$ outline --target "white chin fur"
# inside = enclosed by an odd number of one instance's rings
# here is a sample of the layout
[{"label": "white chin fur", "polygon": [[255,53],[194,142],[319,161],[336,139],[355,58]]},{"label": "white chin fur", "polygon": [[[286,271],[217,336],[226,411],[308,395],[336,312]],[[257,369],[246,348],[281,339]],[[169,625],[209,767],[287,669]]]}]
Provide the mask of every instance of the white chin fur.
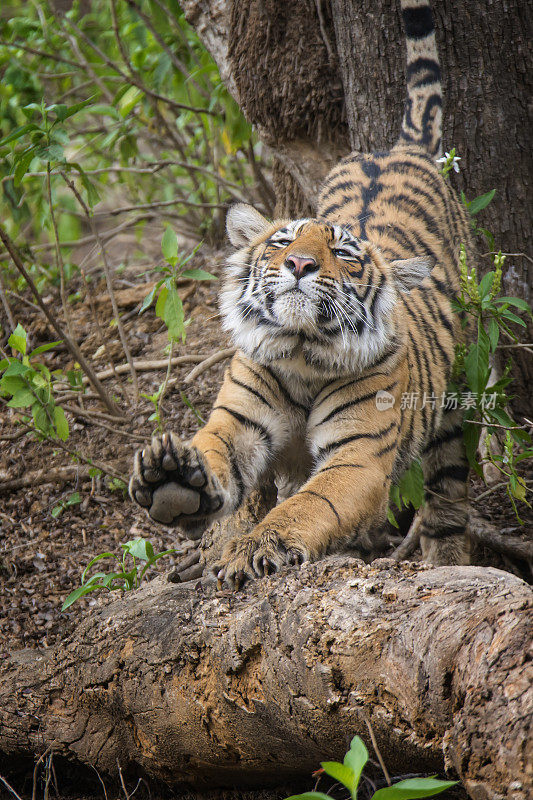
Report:
[{"label": "white chin fur", "polygon": [[289,330],[300,331],[307,333],[316,332],[316,310],[314,304],[304,293],[296,292],[286,292],[275,301],[272,309],[278,322]]},{"label": "white chin fur", "polygon": [[[322,344],[317,341],[306,343],[296,332],[314,337],[321,335],[316,323],[316,308],[311,298],[302,292],[288,292],[278,296],[273,305],[270,317],[283,327],[275,329],[256,323],[251,315],[244,316],[237,306],[242,290],[243,264],[250,255],[242,249],[231,257],[226,270],[226,277],[220,296],[220,307],[224,330],[229,331],[236,346],[258,363],[267,365],[275,363],[289,378],[291,374],[305,380],[335,377],[344,374],[356,374],[376,361],[388,347],[393,336],[391,324],[391,313],[396,301],[396,291],[390,286],[384,287],[376,305],[372,329],[368,327],[359,335],[345,328],[344,337],[338,336]],[[312,357],[314,353],[317,357],[316,363]]]}]

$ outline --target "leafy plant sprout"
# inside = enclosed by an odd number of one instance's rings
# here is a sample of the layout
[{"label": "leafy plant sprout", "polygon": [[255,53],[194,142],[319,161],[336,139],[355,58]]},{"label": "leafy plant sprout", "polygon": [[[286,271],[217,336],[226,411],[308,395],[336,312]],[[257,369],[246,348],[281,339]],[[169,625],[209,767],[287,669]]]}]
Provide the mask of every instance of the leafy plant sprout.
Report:
[{"label": "leafy plant sprout", "polygon": [[[452,303],[453,310],[470,318],[476,334],[474,341],[467,346],[458,345],[449,389],[451,395],[457,396],[463,387],[470,400],[464,416],[464,438],[468,460],[471,468],[484,479],[483,465],[489,461],[501,475],[501,482],[482,493],[481,497],[500,488],[505,488],[517,518],[521,522],[516,500],[530,505],[528,498],[533,488],[517,471],[518,464],[533,458],[532,440],[526,425],[520,425],[510,414],[508,408],[510,397],[506,390],[512,381],[510,374],[512,362],[508,361],[502,376],[497,381],[491,382],[491,360],[499,346],[502,337],[517,345],[518,339],[510,325],[517,325],[525,329],[526,323],[517,313],[533,314],[527,302],[520,298],[501,295],[502,278],[506,257],[501,251],[495,251],[495,240],[491,232],[477,225],[476,215],[489,205],[495,194],[494,189],[469,201],[462,192],[462,200],[469,213],[474,234],[485,236],[492,254],[493,268],[478,280],[476,267],[468,266],[465,246],[460,247],[460,294]],[[387,519],[398,528],[392,507],[399,509],[410,504],[417,510],[424,502],[424,483],[420,461],[416,460],[397,484],[391,487]],[[453,149],[437,162],[445,164],[441,171],[445,179],[451,170],[459,171],[457,151]],[[480,460],[477,453],[481,443],[485,456]],[[488,394],[493,399],[492,403],[484,402]],[[496,449],[490,446],[492,439],[498,443]],[[484,441],[479,440],[484,431]]]},{"label": "leafy plant sprout", "polygon": [[[88,564],[81,575],[81,585],[68,595],[62,606],[62,611],[66,610],[80,598],[96,590],[120,591],[125,592],[138,588],[142,581],[148,569],[162,557],[173,554],[177,550],[169,549],[156,554],[150,541],[141,537],[139,537],[120,545],[122,549],[122,558],[111,552],[105,552],[95,556]],[[109,572],[98,571],[89,576],[89,572],[96,563],[111,559],[114,568]]]},{"label": "leafy plant sprout", "polygon": [[[360,736],[356,736],[351,741],[350,748],[346,754],[342,763],[334,761],[321,762],[321,773],[331,777],[347,790],[346,800],[357,800],[363,770],[370,757],[366,747]],[[417,798],[433,797],[456,785],[458,781],[446,781],[438,780],[435,776],[410,778],[391,784],[387,774],[386,776],[389,785],[379,789],[372,794],[371,800],[413,800]],[[286,800],[331,800],[331,795],[326,793],[315,790],[286,798]]]},{"label": "leafy plant sprout", "polygon": [[[202,243],[198,244],[188,256],[180,256],[177,235],[171,227],[167,226],[161,242],[161,248],[166,264],[157,268],[162,277],[158,281],[142,303],[139,313],[143,313],[156,299],[155,310],[156,316],[164,322],[167,328],[169,341],[167,370],[164,380],[152,395],[143,394],[156,408],[148,420],[156,422],[158,429],[162,432],[164,428],[162,416],[162,404],[168,387],[175,344],[186,340],[186,329],[189,323],[185,318],[182,300],[178,292],[177,283],[179,279],[202,281],[210,281],[217,280],[216,276],[202,269],[187,269],[186,266],[199,250]],[[190,402],[183,400],[191,407]]]}]

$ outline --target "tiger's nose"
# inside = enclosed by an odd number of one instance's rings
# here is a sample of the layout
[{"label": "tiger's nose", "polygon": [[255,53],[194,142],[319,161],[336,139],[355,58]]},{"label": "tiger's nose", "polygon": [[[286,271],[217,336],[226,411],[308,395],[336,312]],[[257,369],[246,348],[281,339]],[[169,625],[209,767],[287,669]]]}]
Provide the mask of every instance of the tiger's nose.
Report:
[{"label": "tiger's nose", "polygon": [[304,256],[291,255],[286,256],[285,264],[291,271],[298,280],[307,274],[315,271],[319,268],[315,258]]}]

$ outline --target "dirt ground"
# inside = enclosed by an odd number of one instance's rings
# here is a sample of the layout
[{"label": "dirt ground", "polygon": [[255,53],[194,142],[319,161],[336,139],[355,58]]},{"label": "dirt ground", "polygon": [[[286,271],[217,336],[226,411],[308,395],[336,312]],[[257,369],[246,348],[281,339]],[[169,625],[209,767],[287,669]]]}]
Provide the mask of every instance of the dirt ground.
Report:
[{"label": "dirt ground", "polygon": [[[192,546],[176,530],[152,524],[120,489],[113,490],[106,478],[89,479],[74,475],[67,483],[45,482],[50,470],[75,464],[70,456],[49,442],[39,442],[16,424],[19,412],[0,406],[0,659],[14,649],[50,647],[62,642],[95,604],[106,601],[89,594],[63,614],[60,610],[65,597],[79,584],[81,571],[93,556],[104,551],[120,552],[119,544],[140,535],[149,537],[157,551],[175,546],[181,553],[160,560],[157,572],[171,568]],[[150,437],[155,425],[147,419],[154,409],[144,397],[136,408],[123,396],[131,396],[131,383],[127,375],[104,380],[107,389],[117,395],[124,418],[117,422],[103,416],[100,402],[89,396],[77,410],[99,412],[94,416],[68,415],[71,432],[68,446],[109,465],[127,477],[135,448]],[[137,311],[153,280],[153,274],[139,274],[158,258],[159,232],[155,233],[148,249],[148,261],[137,258],[138,246],[133,238],[116,243],[109,249],[114,263],[123,265],[115,278],[123,320],[135,359],[162,359],[167,341],[166,330],[152,308],[140,317]],[[203,372],[191,385],[183,384],[194,363],[173,367],[172,376],[177,379],[164,401],[165,423],[187,439],[201,423],[179,395],[185,389],[189,401],[203,418],[207,418],[227,363],[220,363]],[[185,344],[178,347],[175,355],[192,354],[208,355],[230,345],[220,327],[216,304],[217,283],[184,284],[181,290],[187,315],[191,320]],[[480,512],[494,523],[500,533],[527,538],[533,534],[533,510],[521,505],[523,525],[519,524],[503,489],[482,500]],[[81,298],[71,304],[72,324],[84,352],[100,371],[109,367],[104,355],[92,358],[98,346],[94,322],[80,282]],[[93,273],[92,290],[115,365],[126,363],[115,328],[109,326],[111,311],[104,280],[97,271]],[[52,339],[40,314],[26,302],[32,299],[27,292],[22,300],[10,296],[13,313],[30,334],[32,348]],[[527,566],[483,550],[477,552],[475,562],[496,565],[528,578]],[[138,372],[142,394],[152,394],[164,378],[164,369]],[[223,253],[209,254],[201,250],[191,265],[219,274]],[[43,357],[50,368],[73,366],[67,351],[59,348]],[[32,472],[40,473],[41,479],[33,485],[6,491],[2,484]],[[66,508],[56,517],[51,512],[79,491],[81,502]],[[487,488],[478,479],[472,485],[473,498]],[[95,258],[89,251],[83,255],[89,269]],[[49,299],[61,317],[60,307],[51,291]],[[140,787],[136,797],[150,796]],[[75,398],[68,403],[75,408]]]}]

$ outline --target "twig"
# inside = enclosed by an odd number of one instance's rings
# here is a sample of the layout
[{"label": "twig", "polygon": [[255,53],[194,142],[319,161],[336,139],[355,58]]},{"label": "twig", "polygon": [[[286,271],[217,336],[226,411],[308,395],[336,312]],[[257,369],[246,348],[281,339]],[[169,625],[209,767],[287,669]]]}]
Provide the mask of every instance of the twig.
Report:
[{"label": "twig", "polygon": [[217,363],[232,357],[235,353],[237,349],[236,347],[232,347],[214,353],[201,362],[194,368],[191,371],[184,379],[184,383],[189,384],[198,377],[202,373]]},{"label": "twig", "polygon": [[[170,167],[183,168],[189,171],[199,172],[226,187],[240,192],[243,187],[224,178],[220,175],[207,168],[182,161],[170,160],[157,162],[149,162],[150,166],[144,167],[117,167],[111,166],[107,168],[98,168],[91,170],[85,170],[85,175],[96,175],[114,173],[146,174],[153,175],[165,168]],[[44,171],[28,172],[22,178],[44,177],[46,174],[45,170]],[[13,175],[6,175],[0,181],[2,183],[13,180]],[[234,197],[240,201],[244,202],[242,195],[231,192]],[[60,173],[52,170],[51,175],[59,174]]]},{"label": "twig", "polygon": [[252,142],[250,141],[248,145],[247,153],[248,159],[259,188],[259,192],[265,205],[268,216],[273,214],[276,200],[275,194],[271,186],[265,177],[263,172],[259,164],[256,160]]},{"label": "twig", "polygon": [[115,375],[115,364],[101,325],[100,320],[91,288],[87,279],[84,265],[81,261],[78,266],[85,288],[86,294],[94,321],[95,321],[97,333],[100,344],[107,357],[110,367]]},{"label": "twig", "polygon": [[516,537],[510,537],[500,534],[493,525],[482,517],[477,511],[471,513],[470,522],[467,532],[469,537],[474,541],[502,554],[527,561],[533,561],[533,543],[524,541]]},{"label": "twig", "polygon": [[77,451],[73,450],[67,446],[60,440],[48,440],[48,439],[43,441],[51,447],[58,447],[91,467],[97,468],[105,474],[127,483],[127,476],[121,475],[112,468],[101,462],[87,457]]},{"label": "twig", "polygon": [[72,355],[78,362],[106,407],[113,413],[117,413],[118,409],[116,405],[108,395],[93,369],[84,356],[76,342],[70,338],[62,328],[52,312],[44,302],[32,278],[25,268],[23,263],[12,241],[4,229],[0,225],[0,237],[15,266],[25,279],[33,294],[39,306],[42,310],[51,326],[59,338],[63,340]]},{"label": "twig", "polygon": [[13,795],[17,800],[22,800],[22,799],[9,783],[7,781],[4,777],[0,775],[0,780]]},{"label": "twig", "polygon": [[18,478],[0,482],[0,494],[42,484],[51,483],[64,483],[74,479],[78,479],[83,480],[89,478],[89,468],[82,466],[70,466],[51,469],[48,467],[38,470],[33,470]]},{"label": "twig", "polygon": [[417,514],[414,519],[406,536],[403,541],[393,552],[391,556],[394,560],[399,561],[406,559],[415,551],[419,544],[420,538],[421,515]]},{"label": "twig", "polygon": [[43,800],[48,800],[49,796],[49,787],[52,776],[52,771],[53,753],[50,753],[47,758],[45,772],[45,785],[43,795]]},{"label": "twig", "polygon": [[106,788],[104,783],[99,773],[93,765],[89,764],[96,774],[102,786],[105,800],[108,800]]},{"label": "twig", "polygon": [[22,437],[22,436],[26,435],[27,431],[25,430],[20,430],[12,434],[6,434],[0,435],[0,441],[15,441]]},{"label": "twig", "polygon": [[498,424],[491,421],[486,420],[482,421],[473,420],[469,419],[466,423],[477,425],[484,427],[492,427],[501,429],[506,430],[526,430],[529,426],[525,425],[509,426]]},{"label": "twig", "polygon": [[69,179],[65,173],[61,171],[61,175],[67,185],[71,190],[82,207],[89,223],[100,247],[103,262],[107,288],[111,302],[114,316],[125,356],[130,369],[133,384],[134,404],[138,405],[139,395],[138,379],[130,349],[127,340],[120,316],[112,281],[111,271],[104,244],[101,238],[92,216],[85,202],[81,196],[73,182]]},{"label": "twig", "polygon": [[[189,73],[186,66],[180,61],[172,50],[168,48],[164,40],[159,34],[151,22],[150,19],[133,0],[126,0],[127,3],[143,21],[145,25],[152,34],[162,49],[169,57],[177,71],[187,77],[190,82],[207,101],[211,99],[205,88],[199,85],[197,81],[192,78]],[[114,0],[112,0],[112,4],[114,7]],[[115,37],[118,39],[118,32]]]},{"label": "twig", "polygon": [[117,760],[117,764],[119,775],[121,785],[124,792],[125,798],[125,800],[130,800],[130,794],[129,794],[125,785],[124,778],[123,780],[122,770],[118,758]]},{"label": "twig", "polygon": [[[212,116],[216,116],[215,112],[208,109],[192,106],[176,102],[173,100],[157,93],[148,88],[144,83],[138,80],[133,75],[128,75],[121,69],[117,63],[113,61],[71,20],[63,16],[63,18],[67,23],[104,62],[107,66],[111,68],[127,82],[134,85],[153,99],[161,101],[173,108],[180,110],[184,110],[199,114],[206,114]],[[59,18],[52,2],[49,2],[57,18]]]},{"label": "twig", "polygon": [[64,410],[79,418],[86,420],[97,426],[119,435],[125,438],[129,438],[141,442],[145,440],[145,437],[115,428],[95,418],[97,413],[91,413],[90,410],[82,410],[72,406],[64,404],[61,404]]},{"label": "twig", "polygon": [[58,63],[62,63],[74,67],[79,71],[79,63],[60,57],[54,54],[45,52],[40,50],[29,47],[20,43],[12,43],[4,41],[0,41],[0,45],[4,47],[9,47],[22,50],[30,53],[36,55],[56,61]]},{"label": "twig", "polygon": [[[137,371],[155,371],[162,368],[166,368],[168,362],[166,358],[159,360],[133,361]],[[199,363],[203,361],[206,357],[203,355],[185,355],[172,358],[172,366],[184,364]],[[97,373],[98,378],[103,380],[114,376],[113,370],[107,369]],[[129,372],[129,365],[125,364],[116,366],[116,374],[123,374]],[[82,378],[83,382],[86,383],[88,379]]]},{"label": "twig", "polygon": [[478,502],[491,494],[500,488],[507,487],[508,483],[506,482],[501,482],[494,485],[479,495],[471,498],[471,502]]},{"label": "twig", "polygon": [[498,345],[496,349],[510,349],[517,348],[526,350],[528,352],[533,353],[533,343],[517,343],[513,344],[508,344]]},{"label": "twig", "polygon": [[[508,253],[506,252],[501,255],[508,257],[521,257],[525,258],[533,263],[533,258],[525,253],[521,252],[515,253]],[[481,257],[486,257],[495,255],[495,251],[489,251],[489,252],[481,254]]]},{"label": "twig", "polygon": [[[134,219],[126,221],[113,228],[103,231],[100,235],[106,241],[111,239],[127,228],[132,227],[141,221],[155,217],[156,213],[149,213],[140,215]],[[77,247],[83,247],[94,242],[95,238],[92,234],[72,241],[60,242],[60,248],[71,249]],[[33,245],[30,251],[46,251],[55,248],[55,243],[43,243]],[[10,256],[7,254],[0,254],[0,260],[7,260]]]},{"label": "twig", "polygon": [[161,407],[168,388],[169,381],[172,365],[172,361],[175,341],[171,339],[167,367],[165,377],[160,390],[157,405],[157,412],[159,424],[161,426],[163,408]]},{"label": "twig", "polygon": [[389,787],[391,783],[390,777],[378,746],[371,723],[367,716],[363,714],[363,718],[367,726],[373,747],[378,759],[385,778]]},{"label": "twig", "polygon": [[121,207],[100,212],[95,212],[94,216],[115,216],[119,214],[133,211],[167,207],[179,204],[194,208],[226,208],[228,204],[220,203],[201,203],[189,201],[179,197],[172,200],[126,206]]},{"label": "twig", "polygon": [[11,331],[15,330],[16,324],[7,299],[4,281],[1,270],[0,272],[0,299],[6,315]]},{"label": "twig", "polygon": [[65,272],[61,249],[59,245],[59,236],[56,218],[53,205],[51,186],[50,167],[50,162],[47,162],[46,181],[48,201],[54,234],[54,241],[55,247],[57,268],[60,276],[60,297],[68,332],[71,339],[75,342],[75,337],[73,333],[71,321],[70,310],[68,304],[66,293]]},{"label": "twig", "polygon": [[41,755],[35,764],[33,772],[32,798],[32,800],[36,800],[37,792],[37,776],[38,768],[43,759],[47,756],[50,751],[51,747],[50,745]]},{"label": "twig", "polygon": [[[126,482],[126,477],[118,473],[110,467],[94,459],[90,459],[79,452],[70,448],[59,439],[52,439],[46,437],[42,440],[42,444],[54,448],[58,447],[77,459],[92,467],[95,467],[105,473],[120,480]],[[30,432],[34,433],[38,432],[35,427],[24,422],[18,422]],[[8,406],[8,401],[0,396],[0,401],[4,406]],[[47,416],[51,422],[50,416],[47,411]],[[2,487],[6,484],[0,484]]]}]

